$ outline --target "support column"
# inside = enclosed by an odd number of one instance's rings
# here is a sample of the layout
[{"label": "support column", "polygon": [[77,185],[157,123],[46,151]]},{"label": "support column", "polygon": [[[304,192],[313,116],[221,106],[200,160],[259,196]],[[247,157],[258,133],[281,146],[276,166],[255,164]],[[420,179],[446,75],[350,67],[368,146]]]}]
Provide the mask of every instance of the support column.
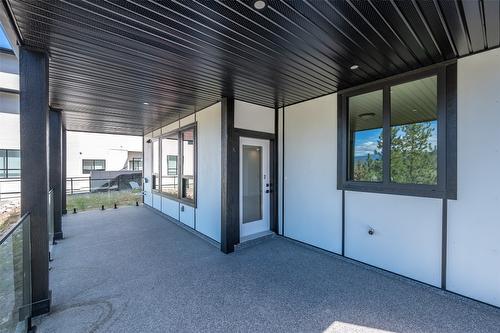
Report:
[{"label": "support column", "polygon": [[48,120],[49,116],[48,99],[48,58],[46,53],[34,51],[21,46],[20,51],[20,130],[21,164],[21,214],[31,213],[31,269],[32,291],[32,312],[34,316],[49,312],[50,308],[49,273],[49,251],[47,222],[48,218],[48,192],[49,188],[48,167]]},{"label": "support column", "polygon": [[221,177],[221,200],[221,251],[225,253],[229,253],[234,251],[234,247],[239,241],[239,146],[238,137],[235,132],[234,127],[234,97],[223,97],[221,103],[221,123],[222,131],[221,136],[222,140],[221,149],[222,156],[221,167],[222,172]]},{"label": "support column", "polygon": [[54,209],[54,240],[59,240],[63,238],[62,225],[62,131],[61,110],[51,109],[49,113],[49,188],[53,189]]},{"label": "support column", "polygon": [[63,125],[62,132],[62,214],[67,214],[67,196],[66,198],[67,192],[67,180],[66,182],[67,176],[67,150],[66,146],[67,134],[66,127],[65,129]]}]

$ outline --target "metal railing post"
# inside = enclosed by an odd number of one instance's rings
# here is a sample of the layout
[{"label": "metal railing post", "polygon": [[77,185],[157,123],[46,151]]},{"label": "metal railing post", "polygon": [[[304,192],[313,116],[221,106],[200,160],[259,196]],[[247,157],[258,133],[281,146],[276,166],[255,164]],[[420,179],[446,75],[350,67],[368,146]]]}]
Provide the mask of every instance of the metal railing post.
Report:
[{"label": "metal railing post", "polygon": [[75,194],[73,192],[73,179],[71,176],[70,181],[71,195]]}]

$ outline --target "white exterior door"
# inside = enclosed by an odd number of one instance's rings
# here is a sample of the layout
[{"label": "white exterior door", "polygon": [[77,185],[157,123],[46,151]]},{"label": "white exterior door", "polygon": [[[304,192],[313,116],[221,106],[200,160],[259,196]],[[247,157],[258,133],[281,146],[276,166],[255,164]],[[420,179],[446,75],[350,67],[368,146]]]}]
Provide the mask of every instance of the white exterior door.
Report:
[{"label": "white exterior door", "polygon": [[254,234],[270,230],[270,173],[269,140],[248,138],[240,137],[240,183],[239,199],[240,205],[240,238]]}]

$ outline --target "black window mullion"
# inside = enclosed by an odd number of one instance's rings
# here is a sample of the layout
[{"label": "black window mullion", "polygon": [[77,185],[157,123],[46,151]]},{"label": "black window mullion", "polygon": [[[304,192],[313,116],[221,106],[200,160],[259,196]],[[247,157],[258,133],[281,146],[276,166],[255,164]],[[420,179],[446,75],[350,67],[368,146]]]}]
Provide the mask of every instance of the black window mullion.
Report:
[{"label": "black window mullion", "polygon": [[178,185],[177,188],[178,189],[177,194],[177,198],[180,199],[182,198],[182,191],[183,183],[182,185],[183,165],[183,161],[184,157],[183,152],[183,132],[179,130],[178,135],[178,158],[179,162],[177,164]]},{"label": "black window mullion", "polygon": [[387,185],[391,183],[390,172],[391,145],[390,141],[391,137],[391,109],[390,102],[391,104],[390,91],[390,86],[384,86],[383,91],[383,149],[382,153],[383,165],[383,184]]},{"label": "black window mullion", "polygon": [[446,155],[447,157],[446,130],[447,126],[446,121],[446,79],[445,68],[439,70],[437,77],[437,99],[438,115],[437,156],[437,166],[438,170],[437,179],[437,186],[442,191],[446,191],[447,166]]}]

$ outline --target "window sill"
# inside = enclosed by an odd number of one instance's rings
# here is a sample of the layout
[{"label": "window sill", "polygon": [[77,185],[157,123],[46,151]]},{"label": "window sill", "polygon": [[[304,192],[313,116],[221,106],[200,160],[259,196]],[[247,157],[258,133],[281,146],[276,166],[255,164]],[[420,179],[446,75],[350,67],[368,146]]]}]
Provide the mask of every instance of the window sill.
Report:
[{"label": "window sill", "polygon": [[168,199],[174,201],[181,203],[181,204],[189,206],[193,208],[196,208],[196,203],[192,201],[183,199],[169,195],[165,193],[161,192],[157,190],[152,190],[152,193]]},{"label": "window sill", "polygon": [[[446,197],[446,191],[435,188],[433,186],[421,185],[413,185],[393,184],[388,186],[383,184],[375,184],[363,182],[358,183],[348,182],[337,187],[338,190],[353,191],[358,192],[373,193],[393,195],[411,196],[429,198],[436,198],[440,199]],[[448,199],[455,199],[455,197],[449,195]]]}]

